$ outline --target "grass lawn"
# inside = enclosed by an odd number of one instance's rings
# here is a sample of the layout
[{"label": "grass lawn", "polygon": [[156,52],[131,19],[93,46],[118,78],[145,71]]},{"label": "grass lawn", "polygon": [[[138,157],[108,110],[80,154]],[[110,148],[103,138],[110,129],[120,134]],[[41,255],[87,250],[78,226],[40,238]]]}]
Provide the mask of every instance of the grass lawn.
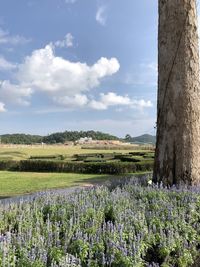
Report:
[{"label": "grass lawn", "polygon": [[25,172],[20,172],[0,171],[0,198],[10,197],[48,190],[49,189],[54,189],[70,187],[75,186],[85,186],[98,184],[102,184],[106,182],[118,180],[127,177],[135,175],[140,175],[149,174],[149,172],[143,172],[131,174],[123,175],[107,175],[87,174],[65,173],[47,173]]},{"label": "grass lawn", "polygon": [[64,146],[62,145],[58,146],[54,145],[40,146],[18,146],[4,147],[0,147],[0,159],[9,157],[10,159],[14,159],[18,160],[25,159],[29,158],[30,156],[47,155],[52,155],[59,154],[71,156],[75,154],[100,153],[110,153],[114,152],[121,153],[126,153],[133,152],[135,148],[128,150],[109,150],[81,149],[81,146]]},{"label": "grass lawn", "polygon": [[[56,188],[62,188],[80,185],[93,184],[97,183],[99,184],[110,180],[117,179],[123,179],[126,175],[119,176],[88,174],[64,173],[48,173],[18,172],[0,171],[0,198],[26,194],[49,189]],[[70,157],[75,154],[100,153],[114,153],[112,152],[127,153],[135,151],[133,150],[99,150],[81,149],[81,146],[43,146],[14,146],[12,147],[0,147],[0,160],[4,158],[19,160],[26,159],[31,156],[46,155],[53,155],[58,154],[63,155],[67,155]]]},{"label": "grass lawn", "polygon": [[112,176],[104,175],[81,174],[67,173],[40,173],[22,172],[18,172],[0,171],[0,198],[21,195],[54,188],[61,188],[74,186],[81,185],[93,184],[102,182],[108,180]]}]

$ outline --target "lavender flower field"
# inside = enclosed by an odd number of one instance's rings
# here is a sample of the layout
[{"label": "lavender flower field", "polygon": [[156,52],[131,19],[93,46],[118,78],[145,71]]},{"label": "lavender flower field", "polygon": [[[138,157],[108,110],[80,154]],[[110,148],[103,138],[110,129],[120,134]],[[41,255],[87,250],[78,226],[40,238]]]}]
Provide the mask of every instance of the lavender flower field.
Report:
[{"label": "lavender flower field", "polygon": [[173,266],[180,267],[192,266],[200,247],[200,192],[197,190],[156,188],[156,186],[142,186],[133,182],[129,183],[111,190],[105,187],[100,187],[74,192],[70,194],[60,193],[48,193],[31,200],[0,204],[0,266],[4,267],[13,266],[21,267],[68,266],[88,266],[95,267],[99,266],[126,267],[133,266],[137,267],[148,266],[154,267],[158,266],[167,267]]}]

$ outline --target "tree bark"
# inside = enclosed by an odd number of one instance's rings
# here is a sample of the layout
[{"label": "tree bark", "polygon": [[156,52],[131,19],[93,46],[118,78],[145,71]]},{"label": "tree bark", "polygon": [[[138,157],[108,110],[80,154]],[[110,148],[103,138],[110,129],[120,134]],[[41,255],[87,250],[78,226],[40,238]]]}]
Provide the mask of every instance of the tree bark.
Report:
[{"label": "tree bark", "polygon": [[153,180],[158,183],[162,182],[165,185],[181,184],[182,183],[192,185],[200,184],[200,98],[199,75],[199,53],[197,23],[197,13],[196,0],[159,0],[159,25],[158,48],[158,71],[159,75],[158,80],[157,123],[157,135],[155,161]]}]

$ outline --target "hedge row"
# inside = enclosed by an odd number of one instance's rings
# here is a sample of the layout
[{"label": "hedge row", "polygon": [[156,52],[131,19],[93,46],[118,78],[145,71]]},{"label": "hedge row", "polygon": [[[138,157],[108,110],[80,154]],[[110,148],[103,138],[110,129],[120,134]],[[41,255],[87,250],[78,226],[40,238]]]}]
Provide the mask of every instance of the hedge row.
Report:
[{"label": "hedge row", "polygon": [[19,161],[9,160],[1,160],[0,163],[0,170],[4,170],[17,171],[19,170],[19,164],[20,166],[19,162],[20,163]]},{"label": "hedge row", "polygon": [[87,154],[76,154],[75,153],[74,158],[76,158],[77,161],[83,161],[88,159],[88,158],[92,159],[91,158],[109,159],[115,159],[116,156],[122,155],[123,154],[115,153],[89,153]]},{"label": "hedge row", "polygon": [[81,149],[85,149],[89,150],[87,149],[96,150],[119,150],[117,151],[122,150],[140,150],[155,151],[155,147],[150,145],[151,146],[142,146],[144,145],[138,146],[134,146],[130,145],[126,146],[120,145],[121,146],[117,145],[116,146],[112,145],[104,145],[106,146],[96,145],[91,146],[87,145],[83,145],[85,146],[81,146]]},{"label": "hedge row", "polygon": [[136,158],[130,157],[123,157],[119,159],[123,162],[140,162],[141,160]]},{"label": "hedge row", "polygon": [[131,173],[141,171],[151,171],[153,167],[153,162],[141,162],[137,163],[123,162],[111,162],[107,163],[101,162],[71,162],[55,161],[33,160],[23,160],[18,162],[16,161],[0,162],[0,170],[12,170],[36,172],[65,172],[89,174],[120,174]]},{"label": "hedge row", "polygon": [[122,163],[123,162],[112,162],[110,163],[96,162],[85,163],[81,162],[82,163],[74,162],[62,162],[56,161],[58,162],[50,161],[31,161],[27,160],[25,161],[21,161],[20,168],[21,171],[30,171],[53,172],[68,172],[79,173],[106,174],[120,174],[141,171],[147,171],[152,170],[153,164],[152,162],[147,162],[139,163],[135,164],[126,162]]},{"label": "hedge row", "polygon": [[63,160],[67,157],[63,155],[57,155],[59,154],[55,155],[40,155],[30,156],[31,161],[32,159],[37,160],[43,159],[41,160],[45,159],[43,160],[49,159],[53,159],[51,160],[56,159],[58,159]]}]

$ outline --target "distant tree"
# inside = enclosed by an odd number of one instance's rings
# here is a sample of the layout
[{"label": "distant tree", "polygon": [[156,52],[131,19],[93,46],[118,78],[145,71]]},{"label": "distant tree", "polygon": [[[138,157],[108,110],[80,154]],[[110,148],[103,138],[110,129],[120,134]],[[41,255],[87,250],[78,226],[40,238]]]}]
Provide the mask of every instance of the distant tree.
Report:
[{"label": "distant tree", "polygon": [[1,142],[5,144],[11,143],[14,144],[30,144],[41,143],[43,138],[42,136],[36,135],[17,134],[8,134],[4,135],[1,135]]},{"label": "distant tree", "polygon": [[125,137],[125,141],[131,141],[132,138],[130,134],[127,134]]},{"label": "distant tree", "polygon": [[43,142],[49,144],[64,143],[68,141],[75,141],[81,138],[86,137],[90,137],[96,140],[119,140],[119,138],[115,136],[109,134],[96,131],[64,131],[66,132],[61,132],[55,133],[45,136],[34,135],[18,134],[8,134],[0,136],[1,137],[1,141],[2,143],[21,144],[34,144]]}]

